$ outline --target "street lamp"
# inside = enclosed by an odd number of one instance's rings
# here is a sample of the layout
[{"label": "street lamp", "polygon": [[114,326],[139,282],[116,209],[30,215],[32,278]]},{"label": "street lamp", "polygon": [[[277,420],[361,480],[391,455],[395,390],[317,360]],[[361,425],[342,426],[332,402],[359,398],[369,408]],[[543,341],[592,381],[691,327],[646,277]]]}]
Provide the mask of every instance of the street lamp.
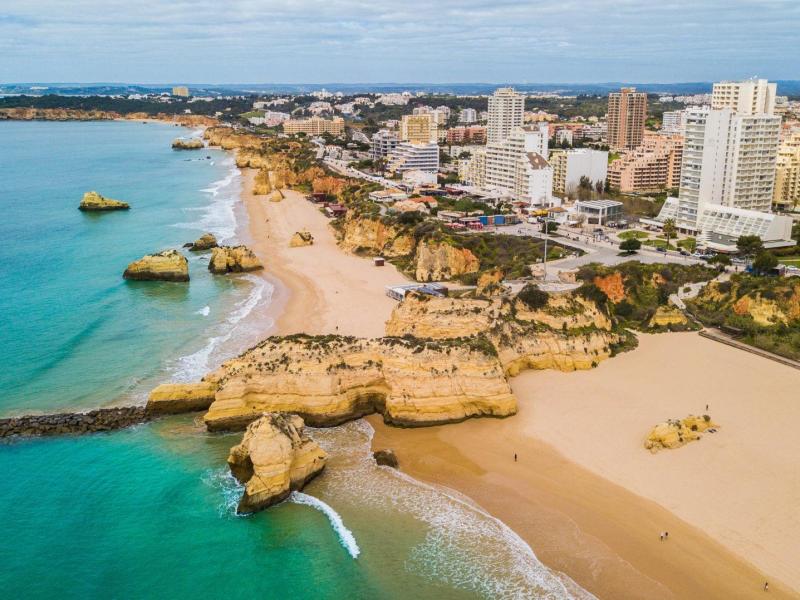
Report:
[{"label": "street lamp", "polygon": [[546,283],[547,279],[547,251],[549,236],[549,222],[554,222],[556,221],[545,216],[544,221],[544,225],[545,241],[544,248],[543,267],[544,275],[543,279]]}]

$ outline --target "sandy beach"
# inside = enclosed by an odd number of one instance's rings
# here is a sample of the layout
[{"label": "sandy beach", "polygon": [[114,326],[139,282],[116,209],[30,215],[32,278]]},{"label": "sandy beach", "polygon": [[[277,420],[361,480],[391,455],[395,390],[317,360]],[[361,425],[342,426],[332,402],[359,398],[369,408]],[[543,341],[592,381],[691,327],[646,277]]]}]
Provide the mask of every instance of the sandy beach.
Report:
[{"label": "sandy beach", "polygon": [[[644,339],[638,350],[603,363],[598,369],[580,373],[528,372],[512,381],[520,402],[520,413],[506,420],[482,419],[447,426],[418,429],[388,428],[375,416],[368,418],[376,430],[374,446],[394,448],[405,473],[464,493],[517,532],[550,568],[563,572],[600,598],[745,598],[763,595],[764,580],[769,580],[772,597],[797,597],[773,577],[797,586],[797,516],[791,513],[790,499],[798,506],[798,479],[789,471],[798,449],[788,430],[798,415],[788,402],[791,390],[797,391],[800,374],[788,368],[693,335],[677,334]],[[274,301],[268,309],[277,322],[275,333],[335,333],[379,337],[395,303],[384,294],[384,286],[406,279],[392,266],[374,267],[372,261],[339,251],[325,217],[299,193],[287,191],[283,201],[276,204],[252,195],[253,171],[244,170],[243,197],[249,217],[249,243],[267,267],[264,275],[275,286]],[[721,432],[685,447],[653,456],[641,447],[648,427],[666,418],[701,411],[707,402]],[[289,238],[304,228],[316,238],[313,247],[288,248]],[[668,382],[657,384],[654,372],[671,369]],[[659,531],[670,531],[669,542],[659,542]],[[724,392],[730,397],[724,410],[721,399]]]}]

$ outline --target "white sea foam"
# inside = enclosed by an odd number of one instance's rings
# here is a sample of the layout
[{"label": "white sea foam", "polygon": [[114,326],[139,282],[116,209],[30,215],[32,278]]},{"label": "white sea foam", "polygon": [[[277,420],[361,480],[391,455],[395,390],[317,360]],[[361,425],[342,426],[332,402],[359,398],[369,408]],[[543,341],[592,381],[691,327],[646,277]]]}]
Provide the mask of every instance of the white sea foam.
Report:
[{"label": "white sea foam", "polygon": [[195,312],[194,314],[198,314],[204,316],[208,316],[210,313],[210,306],[206,305],[205,307]]},{"label": "white sea foam", "polygon": [[225,176],[199,191],[209,196],[209,204],[203,207],[186,209],[186,213],[197,212],[201,213],[198,219],[190,222],[174,224],[176,228],[198,230],[214,233],[220,243],[225,243],[230,241],[235,237],[237,224],[235,211],[241,192],[241,174],[232,156],[226,156],[223,160],[223,165],[230,168]]},{"label": "white sea foam", "polygon": [[510,598],[590,599],[595,598],[562,574],[553,572],[540,562],[529,545],[503,523],[457,493],[422,483],[397,470],[376,465],[370,451],[374,429],[365,421],[361,420],[330,429],[309,429],[311,436],[332,456],[324,477],[324,497],[356,511],[375,513],[398,513],[413,516],[425,529],[424,540],[410,549],[405,566],[410,571],[457,588],[471,590],[485,597]]},{"label": "white sea foam", "polygon": [[238,482],[227,467],[207,469],[202,477],[202,482],[206,485],[220,492],[222,501],[218,507],[218,512],[221,517],[230,516],[239,516],[236,511],[239,501],[244,491],[244,486]]},{"label": "white sea foam", "polygon": [[352,558],[356,559],[360,553],[360,549],[351,531],[345,526],[341,517],[331,506],[316,497],[295,491],[290,495],[289,500],[294,503],[313,507],[325,514],[343,546]]},{"label": "white sea foam", "polygon": [[[203,375],[215,367],[218,360],[215,353],[224,344],[233,339],[242,339],[241,347],[254,340],[247,340],[247,333],[253,334],[256,330],[246,326],[245,320],[258,305],[263,302],[269,302],[272,296],[273,286],[260,277],[245,274],[242,278],[252,283],[252,288],[250,294],[236,304],[234,310],[230,313],[225,321],[217,326],[218,333],[209,337],[205,345],[200,349],[189,355],[179,358],[174,378],[179,381],[192,381]],[[271,327],[272,322],[262,322],[265,329]],[[240,347],[234,351],[244,349]]]}]

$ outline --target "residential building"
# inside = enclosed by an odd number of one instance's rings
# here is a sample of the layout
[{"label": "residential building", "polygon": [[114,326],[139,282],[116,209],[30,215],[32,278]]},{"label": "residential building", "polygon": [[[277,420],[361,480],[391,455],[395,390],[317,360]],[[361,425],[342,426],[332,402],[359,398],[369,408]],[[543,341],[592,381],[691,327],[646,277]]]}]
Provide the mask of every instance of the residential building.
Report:
[{"label": "residential building", "polygon": [[512,88],[499,88],[488,100],[488,122],[487,139],[488,143],[497,143],[506,140],[514,128],[522,126],[524,111],[524,96],[518,93]]},{"label": "residential building", "polygon": [[640,146],[643,138],[647,113],[647,93],[637,93],[634,88],[621,88],[621,92],[609,94],[608,107],[608,138],[609,146],[615,150],[626,149],[633,150]]},{"label": "residential building", "polygon": [[344,135],[344,119],[340,117],[334,117],[330,120],[314,116],[307,119],[290,119],[283,122],[283,129],[285,133],[291,135],[301,133],[312,136],[320,135],[327,133],[336,136]]},{"label": "residential building", "polygon": [[459,161],[459,178],[468,185],[478,188],[485,188],[486,178],[486,149],[484,148],[474,151],[469,159]]},{"label": "residential building", "polygon": [[439,146],[435,143],[426,143],[418,144],[404,141],[398,144],[395,148],[389,155],[389,159],[387,167],[389,171],[394,172],[417,171],[437,173],[439,166]]},{"label": "residential building", "polygon": [[548,151],[548,128],[545,123],[534,126],[513,128],[504,141],[487,144],[485,158],[485,172],[482,188],[505,191],[517,200],[540,206],[549,206],[552,201],[552,167],[547,163]]},{"label": "residential building", "polygon": [[252,117],[247,120],[252,124],[257,125],[263,125],[269,127],[274,127],[290,119],[290,115],[287,113],[267,110],[259,117]]},{"label": "residential building", "polygon": [[474,123],[478,121],[478,115],[476,110],[471,108],[465,108],[460,111],[458,119],[459,123],[469,124]]},{"label": "residential building", "polygon": [[775,107],[777,84],[769,82],[763,79],[750,79],[743,81],[734,82],[728,81],[714,83],[712,91],[711,108],[715,110],[730,109],[738,115],[753,115],[760,114],[773,115]]},{"label": "residential building", "polygon": [[608,186],[624,193],[657,191],[679,187],[684,143],[684,137],[677,134],[669,135],[647,132],[639,149],[623,153],[621,157],[611,163],[608,167]]},{"label": "residential building", "polygon": [[686,118],[686,110],[681,110],[679,111],[665,111],[662,116],[662,124],[661,131],[668,134],[678,134],[683,135],[685,130]]},{"label": "residential building", "polygon": [[462,126],[455,127],[447,130],[446,135],[446,142],[449,144],[486,144],[486,127],[477,125],[468,127]]},{"label": "residential building", "polygon": [[177,86],[172,88],[172,95],[180,97],[189,97],[190,93],[188,87],[184,86]]},{"label": "residential building", "polygon": [[608,152],[584,148],[579,149],[555,150],[550,153],[549,161],[553,169],[553,192],[557,194],[574,196],[583,177],[587,177],[594,186],[597,182],[605,182],[607,177],[608,157]]},{"label": "residential building", "polygon": [[372,146],[371,150],[373,160],[379,160],[385,158],[393,152],[399,143],[398,135],[394,132],[385,129],[381,129],[372,136]]},{"label": "residential building", "polygon": [[778,151],[775,183],[773,195],[773,205],[776,210],[792,210],[800,205],[800,129],[793,129],[786,137],[780,146]]},{"label": "residential building", "polygon": [[404,115],[400,123],[400,140],[403,142],[408,142],[412,144],[426,144],[438,141],[438,128],[433,117],[430,113],[421,113],[423,114]]}]

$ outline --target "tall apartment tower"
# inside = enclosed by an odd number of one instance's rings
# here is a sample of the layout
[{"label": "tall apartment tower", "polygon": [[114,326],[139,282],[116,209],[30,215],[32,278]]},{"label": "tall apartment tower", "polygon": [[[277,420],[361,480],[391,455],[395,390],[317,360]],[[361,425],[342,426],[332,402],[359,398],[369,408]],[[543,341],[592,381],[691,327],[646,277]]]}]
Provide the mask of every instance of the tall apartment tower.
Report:
[{"label": "tall apartment tower", "polygon": [[749,115],[760,114],[773,115],[775,111],[777,84],[769,82],[763,79],[752,79],[738,82],[727,81],[713,84],[711,109],[723,109],[728,108],[741,115]]},{"label": "tall apartment tower", "polygon": [[609,94],[608,107],[608,138],[609,146],[615,150],[632,150],[637,148],[642,144],[647,113],[647,93],[637,93],[634,88],[621,88],[621,92]]},{"label": "tall apartment tower", "polygon": [[737,89],[737,84],[715,84],[712,99],[718,108],[700,107],[687,110],[685,141],[682,166],[677,219],[680,228],[697,232],[704,229],[705,212],[714,206],[765,213],[770,211],[773,197],[778,149],[780,140],[780,117],[774,115],[774,86],[771,102],[769,96],[770,85],[763,81],[764,85],[745,85]]},{"label": "tall apartment tower", "polygon": [[400,125],[400,140],[414,144],[426,144],[437,141],[438,127],[433,115],[429,113],[420,113],[422,114],[403,115]]},{"label": "tall apartment tower", "polygon": [[518,93],[512,88],[498,88],[488,100],[488,117],[487,140],[489,144],[502,142],[508,138],[513,128],[522,126],[524,113],[524,96]]}]

